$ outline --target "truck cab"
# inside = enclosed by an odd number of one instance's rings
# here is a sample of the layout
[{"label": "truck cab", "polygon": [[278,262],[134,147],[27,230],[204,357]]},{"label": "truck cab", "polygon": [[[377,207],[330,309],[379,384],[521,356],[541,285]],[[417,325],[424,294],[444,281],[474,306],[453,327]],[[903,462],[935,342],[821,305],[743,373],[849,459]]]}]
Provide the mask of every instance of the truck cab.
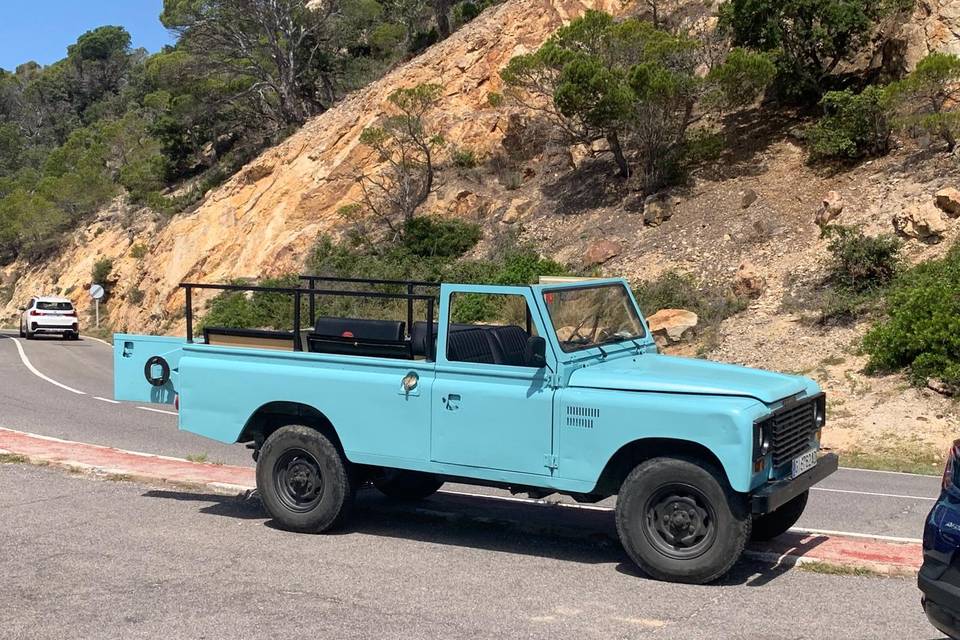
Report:
[{"label": "truck cab", "polygon": [[[192,303],[187,304],[187,338],[115,335],[116,399],[177,403],[180,428],[224,442],[245,443],[254,450],[261,499],[268,512],[286,529],[326,532],[344,521],[357,488],[367,482],[396,499],[423,499],[449,480],[495,486],[539,496],[559,492],[590,503],[616,494],[616,525],[626,552],[647,574],[658,579],[700,583],[718,579],[737,561],[747,540],[783,534],[801,516],[809,488],[837,468],[837,456],[819,454],[819,438],[825,422],[825,397],[809,378],[660,354],[625,279],[605,279],[520,286],[446,284],[332,279],[306,275],[304,286],[289,289],[184,284],[188,301],[196,289],[260,289],[292,297],[294,321],[288,330],[203,326],[203,338],[193,336]],[[363,300],[374,318],[324,315],[343,296]]]}]

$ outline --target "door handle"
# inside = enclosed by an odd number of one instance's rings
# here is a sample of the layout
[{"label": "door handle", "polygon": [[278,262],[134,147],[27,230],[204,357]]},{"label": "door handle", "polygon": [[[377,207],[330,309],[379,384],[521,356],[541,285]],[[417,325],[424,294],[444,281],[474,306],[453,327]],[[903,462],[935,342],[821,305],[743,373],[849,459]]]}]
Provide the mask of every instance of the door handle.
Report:
[{"label": "door handle", "polygon": [[448,396],[441,398],[445,408],[450,411],[455,411],[459,408],[459,404],[461,400],[460,394],[448,394]]}]

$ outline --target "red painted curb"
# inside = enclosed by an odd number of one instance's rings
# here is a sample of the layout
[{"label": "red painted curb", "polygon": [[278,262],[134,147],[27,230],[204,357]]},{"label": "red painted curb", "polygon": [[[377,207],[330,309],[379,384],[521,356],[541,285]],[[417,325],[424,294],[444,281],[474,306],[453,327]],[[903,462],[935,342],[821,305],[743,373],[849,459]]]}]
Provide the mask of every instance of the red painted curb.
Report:
[{"label": "red painted curb", "polygon": [[89,467],[103,472],[128,475],[165,482],[207,485],[232,485],[239,489],[252,489],[255,485],[255,472],[252,468],[191,462],[186,460],[127,451],[114,448],[51,438],[0,428],[0,449],[24,456],[35,462],[47,462],[64,466]]},{"label": "red painted curb", "polygon": [[[255,487],[255,472],[253,468],[192,462],[180,459],[58,439],[0,428],[0,451],[23,455],[33,462],[46,462],[62,466],[87,468],[105,473],[128,475],[135,478],[168,483],[178,483],[207,486],[214,490],[238,492]],[[915,572],[921,564],[922,554],[920,544],[902,543],[866,538],[789,532],[772,541],[751,544],[748,550],[752,555],[768,559],[789,562],[823,562],[828,564],[865,567],[887,573],[902,574]]]},{"label": "red painted curb", "polygon": [[896,573],[908,573],[918,570],[922,561],[922,552],[921,545],[916,543],[902,543],[866,538],[859,538],[831,535],[800,533],[791,531],[773,540],[762,543],[752,543],[749,548],[753,553],[774,555],[794,560],[798,559],[869,568],[881,567]]}]

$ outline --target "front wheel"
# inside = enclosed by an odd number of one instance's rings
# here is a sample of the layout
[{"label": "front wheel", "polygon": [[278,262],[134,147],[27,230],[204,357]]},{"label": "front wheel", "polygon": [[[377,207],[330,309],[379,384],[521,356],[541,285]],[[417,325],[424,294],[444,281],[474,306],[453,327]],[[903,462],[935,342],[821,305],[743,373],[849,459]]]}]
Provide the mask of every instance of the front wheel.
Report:
[{"label": "front wheel", "polygon": [[751,519],[746,500],[731,490],[722,474],[711,465],[691,459],[679,458],[653,458],[635,467],[622,484],[616,503],[616,521],[619,537],[628,555],[646,573],[656,579],[674,582],[701,584],[716,580],[726,573],[739,558],[750,535]]},{"label": "front wheel", "polygon": [[772,512],[754,518],[752,526],[752,534],[751,539],[757,541],[766,541],[781,535],[787,531],[799,520],[806,506],[809,494],[809,489],[784,504]]},{"label": "front wheel", "polygon": [[443,485],[443,481],[431,474],[395,469],[384,469],[382,473],[373,479],[373,484],[381,492],[392,499],[413,501],[423,499],[432,495]]},{"label": "front wheel", "polygon": [[256,470],[257,484],[262,501],[269,514],[285,529],[304,532],[323,532],[334,528],[345,520],[351,508],[355,491],[355,479],[348,462],[335,444],[324,434],[308,426],[290,425],[279,429],[269,436],[261,448]]}]

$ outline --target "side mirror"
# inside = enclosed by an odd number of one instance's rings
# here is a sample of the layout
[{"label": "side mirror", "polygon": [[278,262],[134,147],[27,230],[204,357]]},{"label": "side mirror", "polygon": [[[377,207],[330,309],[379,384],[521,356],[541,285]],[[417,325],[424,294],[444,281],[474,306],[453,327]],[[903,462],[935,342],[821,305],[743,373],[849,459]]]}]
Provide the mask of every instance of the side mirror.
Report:
[{"label": "side mirror", "polygon": [[528,338],[525,350],[525,361],[528,366],[542,368],[546,366],[546,340],[541,336],[532,336]]},{"label": "side mirror", "polygon": [[22,312],[27,310],[27,307],[23,306],[21,307],[19,307],[19,311],[21,311]]}]

